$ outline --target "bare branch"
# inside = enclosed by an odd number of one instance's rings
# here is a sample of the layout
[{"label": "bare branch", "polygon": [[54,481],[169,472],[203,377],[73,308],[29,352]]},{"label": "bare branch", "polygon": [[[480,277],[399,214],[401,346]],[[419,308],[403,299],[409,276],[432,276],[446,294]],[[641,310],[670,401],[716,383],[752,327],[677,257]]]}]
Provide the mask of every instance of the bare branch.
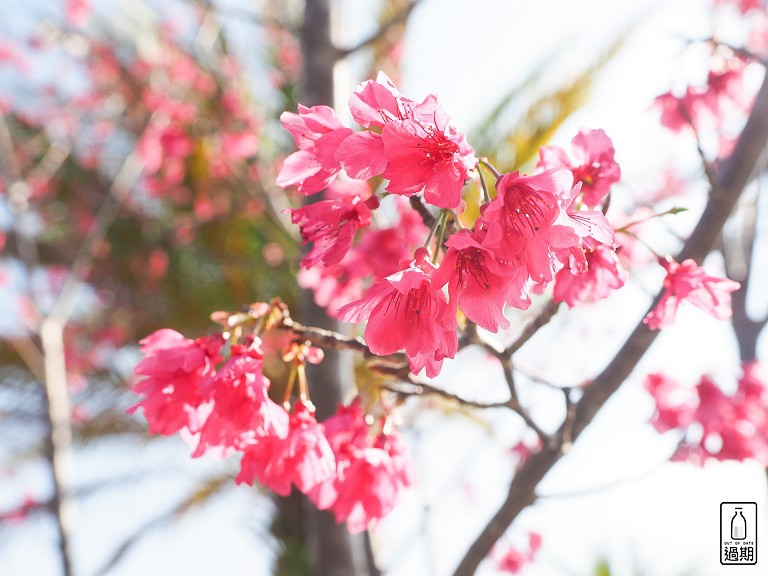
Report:
[{"label": "bare branch", "polygon": [[453,401],[463,406],[482,409],[503,408],[509,408],[509,401],[497,402],[493,402],[489,403],[470,400],[442,389],[425,383],[419,382],[411,375],[408,379],[409,388],[394,384],[384,383],[380,387],[403,397],[432,395],[441,397],[445,399]]},{"label": "bare branch", "polygon": [[[381,373],[397,376],[401,380],[411,386],[410,389],[388,384],[382,384],[383,388],[404,397],[411,396],[436,395],[456,402],[464,406],[482,409],[504,408],[512,410],[520,416],[523,420],[540,438],[545,443],[551,443],[553,438],[541,429],[520,404],[513,386],[510,387],[511,393],[510,399],[502,402],[482,402],[470,400],[437,387],[418,381],[410,372],[407,364],[400,366],[391,366],[376,363],[370,366],[371,369]],[[505,377],[511,372],[505,371]]]},{"label": "bare branch", "polygon": [[521,348],[535,335],[537,331],[549,322],[556,314],[560,306],[559,302],[549,301],[542,309],[539,313],[530,323],[526,325],[518,338],[509,346],[504,351],[504,356],[511,356]]},{"label": "bare branch", "polygon": [[[740,288],[732,294],[732,316],[731,321],[739,348],[741,361],[746,362],[755,360],[757,355],[757,342],[768,321],[768,315],[756,320],[750,317],[747,311],[747,300],[752,278],[752,268],[751,264],[754,254],[756,231],[758,227],[757,216],[759,212],[759,199],[763,190],[759,190],[749,204],[736,211],[736,216],[741,216],[738,228],[738,234],[720,239],[726,273],[728,277],[741,283]],[[758,183],[759,187],[764,180],[760,179]]]},{"label": "bare branch", "polygon": [[[715,245],[725,223],[743,190],[750,179],[768,143],[768,76],[764,79],[747,123],[730,157],[723,162],[718,173],[717,187],[711,194],[700,220],[677,257],[678,262],[690,258],[700,263]],[[454,576],[471,576],[498,540],[523,509],[534,501],[536,486],[562,456],[562,446],[544,444],[541,450],[527,459],[511,482],[506,500],[475,540],[454,572]],[[659,332],[649,330],[641,320],[635,329],[610,363],[585,390],[576,407],[572,434],[574,441],[611,396],[627,378],[655,339]],[[558,432],[565,436],[565,421]],[[652,308],[660,298],[661,292],[652,304]]]},{"label": "bare branch", "polygon": [[418,194],[409,198],[410,205],[421,217],[424,224],[427,228],[431,229],[437,224],[437,219],[424,203]]},{"label": "bare branch", "polygon": [[309,327],[294,321],[289,317],[281,321],[280,327],[287,329],[301,339],[307,340],[317,347],[336,350],[341,349],[345,349],[354,350],[362,353],[366,356],[374,356],[365,342],[362,338],[346,336],[338,332],[315,327]]}]

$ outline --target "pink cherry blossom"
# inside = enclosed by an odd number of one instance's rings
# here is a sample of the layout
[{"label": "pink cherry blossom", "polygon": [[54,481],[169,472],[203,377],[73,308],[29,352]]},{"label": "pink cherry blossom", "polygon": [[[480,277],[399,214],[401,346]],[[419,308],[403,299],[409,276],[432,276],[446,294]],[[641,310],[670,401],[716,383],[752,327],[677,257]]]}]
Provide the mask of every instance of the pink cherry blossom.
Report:
[{"label": "pink cherry blossom", "polygon": [[339,469],[338,478],[335,484],[337,496],[332,508],[337,522],[346,521],[350,532],[357,533],[366,529],[374,522],[390,513],[397,501],[398,496],[402,489],[412,485],[414,476],[412,463],[406,454],[404,446],[396,431],[385,435],[380,435],[373,446],[348,450],[345,465]]},{"label": "pink cherry blossom", "polygon": [[537,553],[541,546],[542,540],[541,535],[535,532],[528,533],[528,544],[527,549],[520,549],[507,545],[506,549],[496,548],[493,552],[498,570],[503,573],[518,574],[524,567],[535,559]]},{"label": "pink cherry blossom", "polygon": [[428,262],[419,262],[421,267],[415,265],[391,275],[373,285],[361,299],[346,305],[339,310],[339,319],[346,322],[368,322],[365,329],[365,338],[372,353],[382,356],[392,354],[404,348],[413,372],[417,375],[424,367],[428,376],[433,377],[439,373],[444,358],[454,358],[458,348],[456,318],[443,293],[432,284]]},{"label": "pink cherry blossom", "polygon": [[580,131],[572,140],[573,155],[575,159],[571,160],[563,149],[554,146],[540,148],[540,159],[537,167],[544,169],[567,168],[572,171],[574,178],[574,184],[581,182],[582,202],[589,207],[595,207],[602,203],[606,197],[612,184],[618,182],[621,177],[620,167],[614,158],[615,150],[611,140],[602,129]]},{"label": "pink cherry blossom", "polygon": [[320,191],[327,187],[342,168],[335,158],[337,149],[344,139],[353,134],[352,130],[343,126],[331,107],[323,106],[315,106],[310,108],[298,105],[298,114],[284,112],[281,116],[281,122],[284,128],[292,134],[299,150],[290,155],[286,160],[277,177],[277,184],[282,187],[295,185],[302,194],[309,195]]},{"label": "pink cherry blossom", "polygon": [[303,244],[314,242],[313,248],[301,262],[304,267],[309,268],[321,261],[326,267],[338,263],[348,251],[359,228],[369,226],[371,217],[371,210],[378,206],[378,200],[374,195],[366,201],[357,196],[353,196],[316,202],[291,211],[293,223],[299,225]]},{"label": "pink cherry blossom", "polygon": [[687,461],[700,465],[711,459],[742,461],[748,459],[758,460],[763,466],[768,465],[768,404],[768,381],[756,361],[743,364],[743,371],[735,391],[727,395],[710,376],[703,375],[696,387],[684,387],[664,375],[650,375],[646,384],[656,403],[657,409],[652,421],[658,431],[679,430],[684,434],[684,438],[672,459],[676,461]]},{"label": "pink cherry blossom", "polygon": [[607,297],[611,292],[623,286],[628,278],[628,274],[621,264],[615,252],[606,246],[599,245],[593,250],[588,250],[585,255],[587,267],[583,270],[575,270],[569,266],[563,268],[556,274],[553,295],[554,300],[558,302],[565,301],[571,309],[578,304],[594,302]]},{"label": "pink cherry blossom", "polygon": [[[382,130],[382,138],[388,164],[382,176],[390,180],[387,190],[392,193],[409,196],[423,191],[426,203],[443,208],[457,208],[461,201],[461,190],[465,181],[469,178],[469,172],[478,164],[472,149],[466,142],[465,136],[450,125],[449,120],[435,96],[429,95],[424,102],[414,108],[414,118],[388,122]],[[427,122],[422,118],[432,118]]]},{"label": "pink cherry blossom", "polygon": [[405,199],[393,196],[389,200],[395,200],[400,217],[396,224],[382,229],[370,229],[360,238],[360,242],[349,250],[339,263],[331,266],[300,270],[298,276],[299,286],[313,290],[315,302],[326,309],[328,314],[335,317],[341,307],[350,302],[361,298],[366,284],[369,280],[378,281],[402,269],[401,263],[408,260],[413,251],[426,240],[428,232],[419,215],[409,207]]},{"label": "pink cherry blossom", "polygon": [[710,276],[691,259],[686,260],[680,264],[671,259],[659,259],[660,264],[667,270],[667,275],[664,281],[664,291],[660,300],[654,309],[645,316],[644,321],[651,330],[667,327],[673,323],[680,302],[686,301],[702,309],[718,319],[725,320],[731,317],[730,298],[730,293],[741,287],[739,283],[728,279]]},{"label": "pink cherry blossom", "polygon": [[497,332],[499,328],[507,329],[510,324],[503,314],[504,305],[508,297],[515,270],[497,261],[492,251],[481,244],[481,237],[476,233],[465,229],[451,236],[447,242],[448,249],[440,266],[433,276],[433,284],[437,287],[441,287],[447,283],[450,300],[454,307],[459,307],[468,318],[487,330]]},{"label": "pink cherry blossom", "polygon": [[345,140],[338,149],[336,157],[349,175],[354,178],[367,179],[380,174],[390,181],[386,189],[391,193],[408,196],[424,192],[425,201],[438,207],[455,208],[459,206],[462,186],[478,162],[463,134],[457,131],[434,95],[430,95],[420,104],[400,95],[388,77],[381,73],[376,81],[369,81],[360,85],[350,99],[350,109],[356,121],[362,126],[380,128],[382,132],[360,132]]},{"label": "pink cherry blossom", "polygon": [[663,373],[654,373],[647,376],[645,383],[645,387],[655,401],[656,411],[651,421],[652,425],[661,433],[686,427],[694,420],[695,412],[698,402],[695,391],[691,386],[684,386],[674,379]]},{"label": "pink cherry blossom", "polygon": [[333,478],[319,484],[308,493],[309,500],[315,504],[319,509],[327,509],[333,506],[338,496],[337,484],[352,460],[357,457],[360,451],[371,445],[368,424],[358,396],[348,406],[340,405],[335,413],[330,417],[322,422],[323,430],[335,457],[336,465],[336,473]]},{"label": "pink cherry blossom", "polygon": [[66,0],[65,10],[65,14],[67,22],[70,26],[80,27],[84,25],[88,17],[91,10],[88,0]]},{"label": "pink cherry blossom", "polygon": [[415,102],[401,95],[390,78],[384,72],[379,72],[376,79],[366,81],[357,86],[349,100],[349,107],[354,120],[364,128],[376,127],[381,128],[389,121],[407,118],[415,103]]},{"label": "pink cherry blossom", "polygon": [[334,454],[324,434],[322,425],[317,423],[314,416],[314,407],[300,400],[294,406],[287,430],[284,435],[273,434],[259,440],[245,448],[240,471],[235,482],[252,484],[255,479],[278,494],[284,496],[290,494],[292,484],[306,495],[317,486],[334,478],[336,473],[336,464]]},{"label": "pink cherry blossom", "polygon": [[198,457],[213,448],[226,455],[235,450],[241,450],[254,443],[260,438],[268,436],[279,436],[284,437],[287,432],[288,416],[284,409],[276,404],[268,397],[269,381],[262,373],[263,357],[257,339],[249,345],[237,345],[232,347],[230,357],[214,376],[207,379],[204,388],[208,395],[209,402],[205,419],[200,429],[197,447],[192,457]]},{"label": "pink cherry blossom", "polygon": [[162,329],[144,338],[140,343],[144,357],[135,368],[135,374],[141,378],[133,385],[132,391],[144,396],[129,412],[142,408],[151,433],[170,435],[188,427],[195,433],[197,425],[196,412],[207,396],[201,388],[201,381],[212,374],[219,359],[218,354],[224,340],[219,336],[191,340],[170,329]]},{"label": "pink cherry blossom", "polygon": [[570,171],[563,169],[556,169],[529,176],[521,175],[517,172],[502,175],[497,182],[498,195],[483,207],[482,215],[483,225],[488,232],[482,244],[492,249],[498,258],[509,259],[518,255],[521,264],[535,282],[549,282],[564,264],[557,258],[559,253],[580,245],[580,237],[574,229],[574,224],[563,209],[571,196],[573,177]]}]

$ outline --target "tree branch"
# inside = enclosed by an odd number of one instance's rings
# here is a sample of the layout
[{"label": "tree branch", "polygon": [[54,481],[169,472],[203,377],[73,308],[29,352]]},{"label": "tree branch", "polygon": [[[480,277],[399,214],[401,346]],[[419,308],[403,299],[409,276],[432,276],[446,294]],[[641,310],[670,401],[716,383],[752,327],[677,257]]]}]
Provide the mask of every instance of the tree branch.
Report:
[{"label": "tree branch", "polygon": [[346,48],[337,50],[339,57],[343,58],[374,44],[387,35],[393,28],[406,23],[413,10],[418,4],[420,0],[413,0],[388,21],[379,27],[373,34],[357,43],[356,45]]},{"label": "tree branch", "polygon": [[309,327],[294,321],[289,317],[281,321],[280,327],[284,328],[296,335],[301,339],[307,340],[317,347],[335,350],[345,349],[354,350],[363,353],[366,357],[374,356],[365,342],[362,338],[347,336],[335,331],[314,327]]},{"label": "tree branch", "polygon": [[535,335],[537,331],[549,322],[556,314],[560,306],[559,302],[551,301],[546,304],[535,318],[525,326],[519,337],[509,346],[504,351],[504,356],[511,356],[521,348]]},{"label": "tree branch", "polygon": [[[700,263],[715,245],[726,221],[746,185],[749,181],[768,142],[768,76],[766,76],[755,100],[755,104],[743,131],[730,157],[723,162],[717,175],[719,187],[713,191],[698,223],[677,257],[678,262],[690,258]],[[454,576],[472,576],[500,537],[523,509],[534,501],[536,487],[562,456],[562,446],[544,444],[539,452],[531,456],[522,466],[511,482],[506,500],[475,540],[454,572]],[[572,434],[574,441],[591,421],[599,410],[630,374],[659,333],[651,330],[641,321],[611,362],[585,390],[576,407]],[[565,421],[559,430],[561,435],[565,433]],[[660,292],[651,307],[660,299]]]},{"label": "tree branch", "polygon": [[768,323],[768,315],[758,320],[752,319],[747,313],[747,300],[752,278],[752,269],[751,264],[754,254],[756,231],[758,227],[757,216],[759,212],[759,200],[762,191],[759,189],[753,200],[739,211],[742,217],[738,227],[738,233],[722,239],[721,246],[726,273],[728,277],[741,283],[740,288],[732,293],[732,316],[731,321],[739,348],[741,362],[746,362],[755,360],[757,356],[757,343],[760,335]]},{"label": "tree branch", "polygon": [[423,224],[430,229],[436,225],[437,219],[418,195],[414,195],[409,198],[409,201],[412,208],[421,216]]}]

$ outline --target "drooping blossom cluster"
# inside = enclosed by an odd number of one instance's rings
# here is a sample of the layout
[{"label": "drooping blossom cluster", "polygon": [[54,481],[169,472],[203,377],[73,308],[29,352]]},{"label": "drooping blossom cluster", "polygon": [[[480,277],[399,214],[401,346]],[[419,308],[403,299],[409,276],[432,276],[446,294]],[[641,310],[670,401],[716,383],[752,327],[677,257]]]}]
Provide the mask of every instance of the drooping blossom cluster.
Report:
[{"label": "drooping blossom cluster", "polygon": [[[281,115],[282,125],[292,134],[297,150],[287,157],[276,179],[281,187],[294,187],[302,196],[323,195],[289,211],[304,244],[312,244],[302,261],[299,283],[314,290],[315,300],[344,322],[364,323],[365,344],[372,355],[389,356],[403,350],[412,373],[437,377],[445,361],[458,353],[461,317],[493,333],[511,327],[504,308],[528,309],[534,294],[550,290],[554,300],[572,307],[605,298],[628,279],[616,252],[620,245],[606,216],[612,187],[621,177],[612,142],[602,130],[583,130],[573,138],[571,154],[554,147],[544,148],[534,173],[499,172],[484,159],[478,159],[462,133],[456,130],[433,94],[418,103],[400,94],[389,78],[382,74],[358,86],[349,101],[350,113],[362,130],[349,129],[328,106],[304,107]],[[193,456],[242,454],[237,483],[260,483],[283,496],[299,489],[320,509],[329,509],[353,531],[362,530],[391,511],[399,491],[413,483],[412,468],[386,408],[374,416],[356,400],[323,422],[318,422],[307,392],[305,363],[321,360],[309,343],[294,339],[281,304],[254,306],[249,314],[227,316],[225,335],[192,341],[168,330],[157,333],[142,341],[145,357],[135,372],[143,378],[135,386],[152,431],[163,434],[180,432],[196,445]],[[721,318],[726,315],[728,281],[707,276],[692,262],[661,261],[668,273],[660,306],[645,319],[653,329],[669,324],[681,300],[688,300]],[[264,353],[260,336],[282,331],[289,336],[289,349],[282,360],[292,366],[282,406],[270,398],[270,381],[263,375]],[[540,536],[531,533],[528,551],[508,550],[499,558],[499,569],[514,573],[533,558],[540,545]],[[484,191],[474,221],[465,221],[463,187],[471,177]],[[239,328],[249,322],[255,323],[252,334],[243,338]],[[495,178],[489,188],[480,170],[488,170]],[[290,401],[294,381],[300,382],[297,399]]]},{"label": "drooping blossom cluster", "polygon": [[651,422],[660,433],[676,431],[683,435],[673,460],[690,462],[701,465],[712,459],[720,461],[727,460],[743,461],[749,459],[756,460],[764,466],[768,465],[768,379],[761,365],[756,362],[749,362],[742,365],[742,374],[733,393],[726,394],[710,376],[704,374],[696,386],[686,385],[663,373],[655,373],[648,376],[645,385],[655,402],[656,409]]},{"label": "drooping blossom cluster", "polygon": [[664,291],[656,307],[645,316],[644,321],[650,329],[654,330],[670,326],[673,322],[678,308],[681,302],[686,301],[703,310],[720,320],[725,320],[731,317],[731,300],[730,293],[741,287],[739,283],[726,278],[709,276],[703,268],[699,266],[691,259],[678,263],[670,258],[660,258],[659,262],[667,273],[663,283]]},{"label": "drooping blossom cluster", "polygon": [[[303,242],[315,242],[302,265],[317,272],[302,274],[301,280],[315,290],[315,298],[346,322],[367,322],[365,337],[372,352],[385,356],[404,349],[414,374],[425,369],[428,376],[437,376],[445,358],[453,358],[457,350],[457,312],[493,333],[510,325],[504,314],[505,305],[527,310],[531,301],[531,291],[555,283],[555,299],[574,305],[603,298],[624,283],[626,275],[613,254],[619,244],[603,212],[612,185],[621,177],[611,140],[600,130],[580,132],[574,139],[574,161],[560,148],[544,148],[538,171],[530,176],[518,173],[496,174],[496,195],[483,203],[472,227],[447,233],[449,221],[457,227],[463,182],[477,174],[478,162],[462,134],[452,127],[437,98],[431,95],[419,103],[401,95],[384,74],[359,86],[348,102],[353,118],[366,130],[355,132],[345,127],[328,106],[299,107],[298,114],[283,113],[283,126],[292,133],[298,150],[287,158],[277,180],[282,187],[294,185],[305,196],[329,187],[326,199],[292,211],[292,220],[299,225]],[[381,260],[381,242],[369,241],[376,233],[365,230],[379,201],[367,191],[343,196],[334,190],[337,182],[365,180],[379,177],[389,181],[383,190],[398,196],[419,196],[417,201],[439,209],[432,232],[445,242],[403,252],[403,242],[387,266],[367,276],[374,283],[365,290],[365,267],[358,262]]]},{"label": "drooping blossom cluster", "polygon": [[[143,397],[130,411],[142,409],[153,433],[171,435],[179,432],[195,446],[193,457],[209,454],[225,457],[238,453],[242,454],[237,483],[252,484],[256,481],[280,495],[287,496],[294,486],[320,508],[333,510],[338,522],[347,522],[350,531],[359,532],[392,511],[401,489],[413,484],[413,468],[402,441],[386,415],[377,428],[362,409],[359,399],[340,408],[335,415],[321,423],[316,421],[314,407],[307,397],[304,363],[322,361],[322,351],[306,344],[292,343],[282,359],[293,363],[292,383],[298,373],[300,396],[290,405],[290,383],[283,406],[269,398],[270,382],[263,374],[264,355],[259,337],[249,336],[240,343],[227,342],[222,334],[191,340],[172,330],[164,329],[151,334],[141,342],[142,358],[135,370],[138,380],[132,390]],[[266,305],[258,305],[253,319],[270,310]]]}]

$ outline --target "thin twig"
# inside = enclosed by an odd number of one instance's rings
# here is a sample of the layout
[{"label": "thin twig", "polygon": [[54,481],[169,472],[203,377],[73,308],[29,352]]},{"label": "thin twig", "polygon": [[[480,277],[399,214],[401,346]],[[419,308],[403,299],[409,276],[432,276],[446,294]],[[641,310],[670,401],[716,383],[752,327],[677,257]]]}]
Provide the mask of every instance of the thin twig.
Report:
[{"label": "thin twig", "polygon": [[320,328],[306,326],[294,321],[290,317],[281,321],[280,327],[284,328],[296,335],[301,339],[307,340],[317,347],[337,350],[342,349],[354,350],[362,353],[366,356],[373,356],[369,348],[363,339],[358,337],[350,337],[337,332]]},{"label": "thin twig", "polygon": [[418,195],[415,195],[410,197],[409,201],[412,208],[421,216],[423,224],[428,228],[431,228],[436,225],[437,219],[431,212]]},{"label": "thin twig", "polygon": [[350,55],[374,44],[383,38],[395,27],[406,23],[415,7],[419,4],[420,0],[413,0],[388,21],[380,26],[374,33],[354,45],[350,47],[338,50],[339,57],[342,58]]},{"label": "thin twig", "polygon": [[437,387],[418,381],[406,368],[405,373],[397,367],[390,368],[381,364],[376,364],[370,367],[378,372],[397,376],[412,387],[408,389],[401,386],[385,383],[381,387],[403,397],[429,395],[434,395],[454,401],[463,406],[484,409],[507,408],[518,414],[529,427],[547,444],[553,439],[537,425],[519,402],[516,393],[507,400],[498,402],[482,402],[471,400]]},{"label": "thin twig", "polygon": [[441,397],[445,399],[453,401],[463,406],[481,409],[510,408],[510,401],[494,402],[483,402],[466,399],[458,395],[425,383],[419,382],[411,375],[408,379],[409,389],[393,383],[385,383],[381,384],[381,388],[403,397],[432,395]]},{"label": "thin twig", "polygon": [[[768,77],[766,77],[757,95],[753,109],[730,157],[721,164],[717,180],[721,194],[711,194],[700,220],[675,260],[680,261],[690,258],[700,263],[715,245],[727,218],[750,179],[768,143]],[[469,548],[452,576],[472,576],[476,570],[521,511],[536,500],[535,488],[563,455],[559,446],[544,444],[539,451],[526,460],[511,482],[506,499]],[[574,441],[635,368],[657,336],[658,331],[651,331],[641,320],[615,357],[585,390],[576,407],[572,436]],[[654,301],[653,307],[660,297],[661,292]]]},{"label": "thin twig", "polygon": [[518,338],[509,346],[504,350],[504,355],[511,356],[521,348],[545,325],[554,317],[560,307],[560,303],[552,300],[545,305],[534,319],[526,325]]}]

